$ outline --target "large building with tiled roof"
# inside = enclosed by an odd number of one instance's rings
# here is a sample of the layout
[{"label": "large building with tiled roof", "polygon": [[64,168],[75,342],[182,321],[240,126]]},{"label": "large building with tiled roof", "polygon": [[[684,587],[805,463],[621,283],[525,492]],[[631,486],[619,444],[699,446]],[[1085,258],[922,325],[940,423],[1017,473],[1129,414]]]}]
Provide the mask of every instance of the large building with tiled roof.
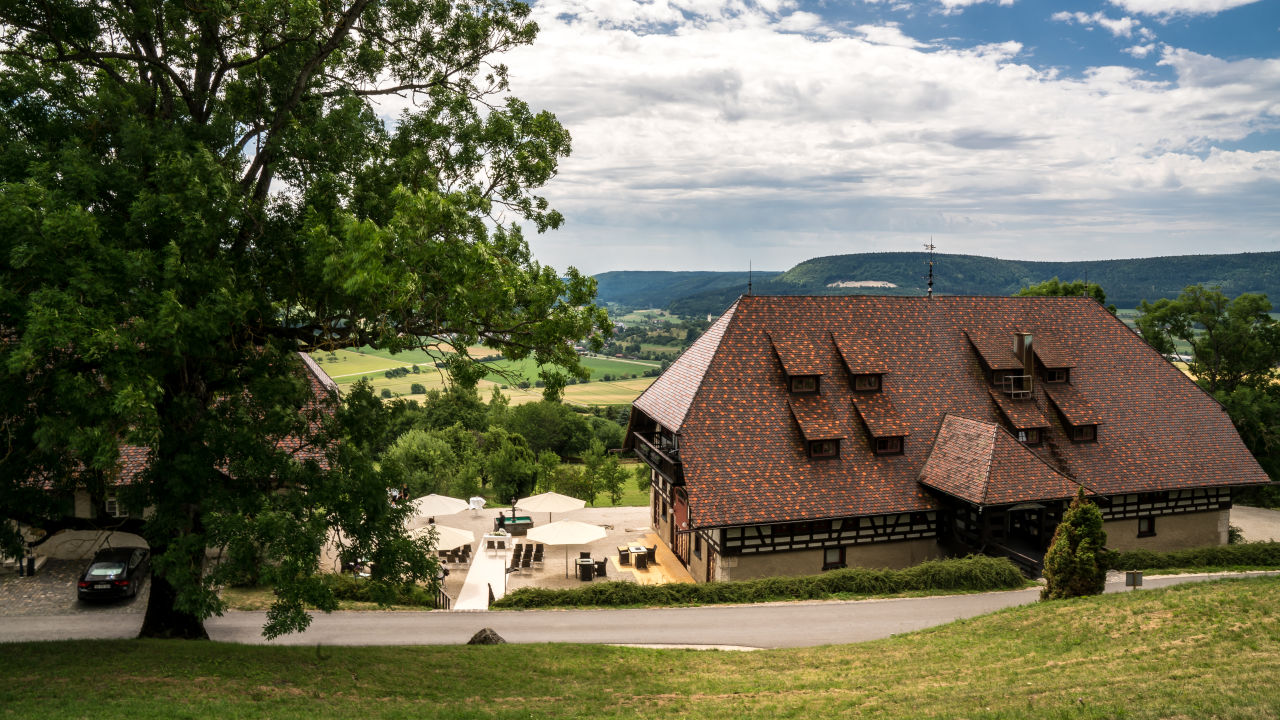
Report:
[{"label": "large building with tiled roof", "polygon": [[1041,556],[1067,502],[1081,487],[1101,505],[1110,548],[1168,549],[1226,542],[1230,488],[1269,480],[1247,450],[1222,407],[1101,305],[1088,298],[1025,297],[743,296],[634,403],[627,441],[652,468],[651,507],[655,528],[699,581],[813,573],[836,566],[904,566],[952,552],[980,551],[1005,554],[1032,568]]}]

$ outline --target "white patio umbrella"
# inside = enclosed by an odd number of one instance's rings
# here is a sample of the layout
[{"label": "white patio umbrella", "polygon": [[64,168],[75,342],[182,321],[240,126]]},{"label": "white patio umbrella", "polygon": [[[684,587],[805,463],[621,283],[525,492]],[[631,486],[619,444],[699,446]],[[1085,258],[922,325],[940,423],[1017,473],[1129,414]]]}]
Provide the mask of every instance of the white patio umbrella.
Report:
[{"label": "white patio umbrella", "polygon": [[558,512],[565,512],[583,508],[586,501],[553,492],[548,492],[518,500],[514,506],[521,510],[532,512],[549,512],[548,522],[551,518],[551,513]]},{"label": "white patio umbrella", "polygon": [[430,517],[455,514],[470,507],[468,502],[460,499],[436,494],[430,494],[413,500],[414,515]]},{"label": "white patio umbrella", "polygon": [[472,511],[473,516],[481,509],[485,506],[486,502],[485,498],[478,496],[472,496],[469,500],[469,506]]},{"label": "white patio umbrella", "polygon": [[437,536],[435,550],[451,550],[470,544],[474,541],[474,532],[467,530],[446,526],[430,524],[411,531],[410,536],[415,537],[426,535],[434,530]]},{"label": "white patio umbrella", "polygon": [[588,544],[605,537],[607,533],[604,528],[599,526],[572,520],[563,520],[540,527],[531,528],[527,534],[527,539],[551,545],[566,545],[566,577],[568,577],[568,546]]}]

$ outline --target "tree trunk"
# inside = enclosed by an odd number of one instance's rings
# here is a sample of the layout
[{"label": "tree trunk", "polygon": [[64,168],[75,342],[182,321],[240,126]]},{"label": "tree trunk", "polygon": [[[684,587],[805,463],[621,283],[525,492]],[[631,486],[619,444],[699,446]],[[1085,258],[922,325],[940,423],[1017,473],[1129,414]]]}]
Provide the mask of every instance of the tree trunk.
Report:
[{"label": "tree trunk", "polygon": [[[175,606],[177,595],[176,591],[169,581],[161,575],[153,572],[148,604],[139,637],[150,638],[207,640],[209,637],[201,619],[192,614],[178,610]],[[152,546],[153,557],[161,553],[165,549]]]}]

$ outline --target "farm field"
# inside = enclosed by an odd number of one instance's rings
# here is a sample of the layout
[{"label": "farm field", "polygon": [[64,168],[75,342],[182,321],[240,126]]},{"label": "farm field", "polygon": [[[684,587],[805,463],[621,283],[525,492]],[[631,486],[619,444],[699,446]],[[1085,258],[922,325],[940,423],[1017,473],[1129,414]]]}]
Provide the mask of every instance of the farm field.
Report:
[{"label": "farm field", "polygon": [[701,718],[705,720],[850,717],[901,718],[1274,718],[1280,715],[1280,620],[1275,601],[1280,578],[1189,583],[1171,588],[1034,604],[867,643],[753,652],[726,652],[562,644],[408,647],[287,647],[156,640],[70,641],[24,644],[0,658],[0,714],[6,717],[185,718],[438,718]]},{"label": "farm field", "polygon": [[[381,351],[371,352],[341,350],[334,353],[313,353],[321,368],[343,389],[362,378],[368,378],[376,394],[385,388],[395,395],[411,396],[411,384],[418,383],[428,390],[445,388],[445,377],[423,351],[414,351],[393,355]],[[564,401],[580,405],[607,404],[629,404],[656,379],[652,377],[637,377],[618,381],[582,383],[568,386],[564,393]],[[587,356],[582,361],[595,378],[605,375],[637,375],[661,365],[654,362]],[[506,385],[502,392],[515,404],[538,401],[542,396],[541,388],[533,387],[523,389],[516,387],[511,381],[496,374],[491,374],[477,384],[481,397],[487,399],[492,387]],[[531,381],[536,379],[536,366],[530,359],[519,363],[500,362],[503,367],[516,371]],[[421,372],[390,379],[384,376],[386,370],[399,367],[410,367],[417,361]],[[473,348],[473,354],[479,355],[485,348]]]}]

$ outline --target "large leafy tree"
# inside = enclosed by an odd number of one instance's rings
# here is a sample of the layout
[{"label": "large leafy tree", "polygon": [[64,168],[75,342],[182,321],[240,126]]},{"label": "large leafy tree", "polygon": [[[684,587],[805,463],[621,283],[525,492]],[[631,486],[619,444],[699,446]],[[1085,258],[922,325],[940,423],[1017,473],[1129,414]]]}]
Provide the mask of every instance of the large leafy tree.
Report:
[{"label": "large leafy tree", "polygon": [[1099,284],[1079,280],[1064,282],[1055,276],[1049,280],[1039,283],[1026,286],[1020,289],[1014,296],[1044,296],[1067,297],[1092,297],[1100,304],[1104,305],[1114,315],[1117,311],[1115,304],[1107,305],[1105,292]]},{"label": "large leafy tree", "polygon": [[[202,620],[221,608],[213,586],[238,565],[263,562],[279,596],[265,631],[270,635],[306,627],[305,606],[333,607],[332,598],[315,578],[316,558],[330,527],[375,563],[380,583],[408,582],[431,574],[424,546],[404,538],[374,461],[383,408],[366,397],[340,407],[312,401],[296,352],[362,345],[435,350],[456,381],[469,386],[484,374],[465,351],[477,344],[567,370],[543,376],[553,395],[568,376],[587,377],[569,341],[598,335],[608,321],[591,303],[595,284],[572,269],[564,276],[532,260],[520,227],[555,228],[563,219],[534,191],[553,176],[571,141],[555,118],[509,96],[501,53],[535,39],[526,5],[506,0],[13,0],[0,4],[0,505],[16,520],[50,530],[67,521],[69,493],[80,486],[98,497],[119,478],[121,446],[145,456],[145,470],[127,487],[126,503],[152,510],[139,525],[157,555],[144,635],[203,636]],[[13,553],[20,542],[8,523],[0,523],[0,541]],[[227,561],[211,569],[205,548],[221,548]]]}]

